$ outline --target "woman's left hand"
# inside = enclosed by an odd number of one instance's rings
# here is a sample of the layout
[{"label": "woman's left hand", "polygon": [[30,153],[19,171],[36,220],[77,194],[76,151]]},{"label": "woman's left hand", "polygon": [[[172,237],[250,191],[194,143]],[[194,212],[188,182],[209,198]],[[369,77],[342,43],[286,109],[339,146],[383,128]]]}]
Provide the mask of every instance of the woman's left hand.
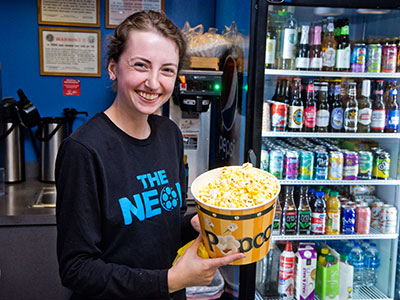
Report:
[{"label": "woman's left hand", "polygon": [[198,232],[200,233],[201,231],[199,219],[197,213],[196,215],[192,217],[191,222],[192,227]]}]

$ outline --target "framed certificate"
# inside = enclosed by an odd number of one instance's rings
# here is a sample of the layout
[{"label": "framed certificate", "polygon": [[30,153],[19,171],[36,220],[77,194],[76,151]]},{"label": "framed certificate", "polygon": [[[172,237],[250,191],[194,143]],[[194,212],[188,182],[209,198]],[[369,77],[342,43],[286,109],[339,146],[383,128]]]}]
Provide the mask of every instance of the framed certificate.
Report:
[{"label": "framed certificate", "polygon": [[39,27],[40,63],[40,75],[67,76],[82,76],[101,77],[100,30],[90,29],[53,28],[46,27]]},{"label": "framed certificate", "polygon": [[106,28],[114,28],[118,25],[127,17],[136,12],[144,10],[149,10],[160,11],[164,10],[164,0],[106,0]]},{"label": "framed certificate", "polygon": [[37,0],[38,12],[38,24],[59,25],[79,26],[90,27],[100,27],[100,0],[71,0],[67,1],[59,0]]}]

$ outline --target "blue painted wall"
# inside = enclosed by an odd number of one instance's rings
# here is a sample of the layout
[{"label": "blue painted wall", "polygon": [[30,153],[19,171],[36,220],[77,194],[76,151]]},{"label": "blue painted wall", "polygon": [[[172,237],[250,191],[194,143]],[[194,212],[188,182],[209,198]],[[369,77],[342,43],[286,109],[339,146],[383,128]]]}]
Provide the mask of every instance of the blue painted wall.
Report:
[{"label": "blue painted wall", "polygon": [[[110,82],[107,75],[104,55],[106,47],[106,37],[112,33],[112,29],[105,29],[105,0],[100,0],[100,24],[102,44],[102,77],[70,77],[81,81],[81,96],[63,96],[62,78],[69,78],[65,76],[44,76],[40,75],[37,0],[19,0],[17,1],[0,1],[0,31],[1,35],[0,52],[0,62],[2,66],[2,97],[11,96],[18,100],[17,91],[20,87],[34,104],[42,117],[61,116],[64,108],[70,107],[90,113],[88,118],[80,116],[75,122],[74,129],[96,113],[104,110],[112,103],[114,95],[110,87]],[[215,27],[215,0],[165,0],[165,12],[180,29],[188,19],[192,27],[202,23],[206,31],[210,27]],[[25,140],[25,161],[38,161],[26,131]]]}]

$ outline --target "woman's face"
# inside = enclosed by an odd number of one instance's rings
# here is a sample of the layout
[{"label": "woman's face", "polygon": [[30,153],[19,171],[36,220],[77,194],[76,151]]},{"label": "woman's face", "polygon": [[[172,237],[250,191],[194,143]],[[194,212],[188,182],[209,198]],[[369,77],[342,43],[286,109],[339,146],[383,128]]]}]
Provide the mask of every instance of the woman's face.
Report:
[{"label": "woman's face", "polygon": [[148,115],[153,113],[170,98],[173,91],[178,69],[179,59],[179,51],[175,42],[167,38],[156,32],[150,31],[141,31],[133,30],[129,34],[125,49],[121,55],[118,63],[110,62],[109,67],[109,72],[117,78],[117,99],[124,108],[129,110],[136,114],[141,114]]}]

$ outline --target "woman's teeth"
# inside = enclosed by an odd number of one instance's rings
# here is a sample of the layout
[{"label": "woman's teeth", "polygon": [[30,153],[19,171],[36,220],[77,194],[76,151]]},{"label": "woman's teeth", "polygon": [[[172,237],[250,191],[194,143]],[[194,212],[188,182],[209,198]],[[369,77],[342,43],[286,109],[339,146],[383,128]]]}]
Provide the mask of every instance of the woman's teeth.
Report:
[{"label": "woman's teeth", "polygon": [[143,92],[138,92],[139,95],[144,98],[148,100],[153,100],[157,98],[158,96],[158,94],[151,94]]}]

